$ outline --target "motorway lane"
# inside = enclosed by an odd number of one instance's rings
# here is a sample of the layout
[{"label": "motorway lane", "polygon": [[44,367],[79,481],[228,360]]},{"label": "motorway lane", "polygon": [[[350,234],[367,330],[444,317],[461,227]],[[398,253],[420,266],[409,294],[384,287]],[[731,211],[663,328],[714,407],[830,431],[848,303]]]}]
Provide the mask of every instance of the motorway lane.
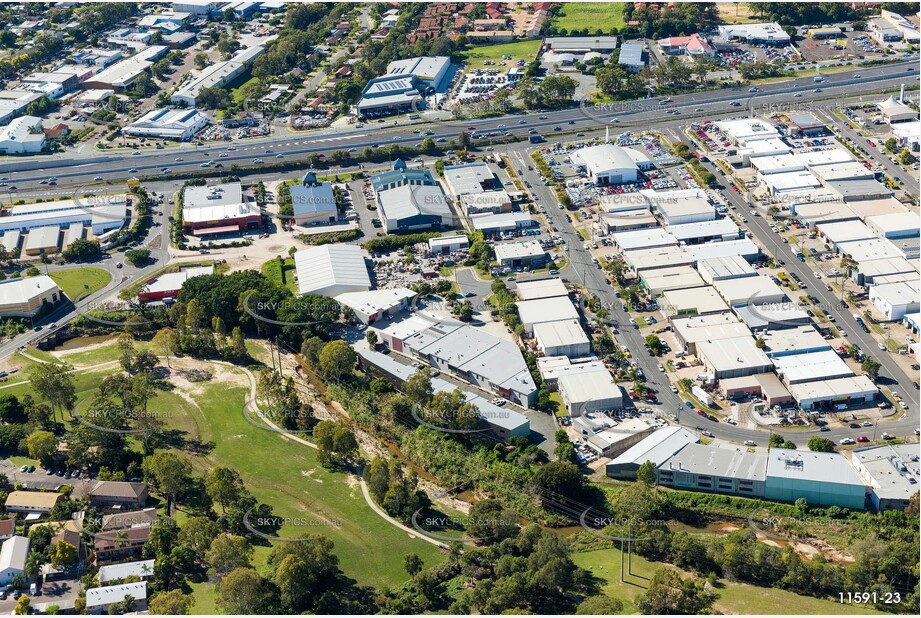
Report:
[{"label": "motorway lane", "polygon": [[[431,128],[435,133],[432,138],[453,138],[466,128],[467,121],[423,122],[394,129],[391,125],[380,128],[390,132],[375,131],[374,123],[361,130],[326,132],[313,132],[305,136],[259,139],[240,144],[223,159],[219,159],[219,154],[226,151],[227,145],[166,150],[148,155],[108,157],[104,161],[79,164],[79,170],[70,171],[67,167],[54,168],[56,160],[40,160],[34,164],[42,170],[24,170],[12,177],[10,165],[0,165],[0,174],[11,177],[10,183],[20,188],[47,178],[49,174],[46,168],[53,168],[59,178],[70,178],[88,183],[96,176],[101,175],[109,181],[132,175],[128,170],[137,169],[140,176],[166,168],[177,172],[201,170],[200,163],[209,160],[225,163],[250,161],[254,158],[273,157],[281,151],[287,160],[295,155],[354,148],[360,149],[377,144],[419,142],[422,136],[406,132],[421,126]],[[791,92],[802,92],[798,105],[811,100],[853,96],[850,87],[859,84],[863,93],[873,89],[895,89],[906,80],[906,69],[915,70],[912,62],[901,62],[893,65],[855,69],[854,73],[864,76],[856,79],[847,73],[829,75],[821,86],[822,93],[813,93],[807,86],[814,85],[809,77],[761,85],[758,93],[749,93],[746,87],[714,91],[701,91],[673,97],[666,109],[701,107],[706,111],[694,114],[711,115],[720,112],[746,115],[746,106],[768,108],[772,105],[789,102]],[[616,116],[624,124],[641,124],[663,120],[663,112],[656,99],[628,101],[615,105],[615,111],[576,108],[488,119],[476,119],[475,126],[482,132],[499,130],[499,125],[513,132],[533,127],[538,129],[559,126],[567,131],[577,131],[602,126]],[[728,104],[733,101],[742,101],[746,104],[736,109]],[[174,161],[178,156],[187,160],[180,162]],[[526,125],[514,124],[523,119]],[[266,150],[275,150],[270,156]]]}]

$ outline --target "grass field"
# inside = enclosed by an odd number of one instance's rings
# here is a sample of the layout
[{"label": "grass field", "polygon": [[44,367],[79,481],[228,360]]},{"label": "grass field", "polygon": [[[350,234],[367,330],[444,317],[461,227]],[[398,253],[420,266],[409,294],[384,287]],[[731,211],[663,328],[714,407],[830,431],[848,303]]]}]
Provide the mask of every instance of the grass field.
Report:
[{"label": "grass field", "polygon": [[82,296],[90,294],[106,286],[112,280],[109,272],[103,269],[91,267],[80,267],[76,268],[52,272],[50,276],[70,300],[74,301]]},{"label": "grass field", "polygon": [[565,29],[569,31],[585,29],[594,34],[599,29],[607,33],[613,28],[621,28],[625,25],[624,16],[625,3],[564,3],[563,7],[552,23],[558,29]]},{"label": "grass field", "polygon": [[[720,581],[716,588],[717,599],[714,604],[714,609],[723,614],[796,614],[811,615],[834,614],[880,614],[872,608],[843,605],[838,602],[802,596],[779,589],[758,587],[746,584]],[[576,565],[588,571],[601,580],[600,589],[604,593],[625,603],[625,613],[638,613],[633,601],[645,591],[649,580],[661,564],[650,562],[634,554],[632,561],[632,575],[627,575],[625,583],[619,582],[621,553],[617,548],[573,554],[573,560]]]},{"label": "grass field", "polygon": [[536,58],[541,44],[539,40],[528,40],[502,44],[475,47],[461,55],[470,68],[482,68],[490,66],[485,64],[486,60],[495,63],[501,62],[505,55],[512,55],[513,61],[507,61],[508,66],[520,59],[530,62]]}]

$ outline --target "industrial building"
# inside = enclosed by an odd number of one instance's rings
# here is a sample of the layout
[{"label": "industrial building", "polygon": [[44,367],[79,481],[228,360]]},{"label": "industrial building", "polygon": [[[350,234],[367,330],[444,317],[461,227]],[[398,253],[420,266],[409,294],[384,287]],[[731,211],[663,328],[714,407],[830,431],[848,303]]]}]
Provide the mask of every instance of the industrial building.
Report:
[{"label": "industrial building", "polygon": [[703,341],[718,341],[722,339],[732,339],[742,337],[746,337],[750,335],[748,328],[744,323],[738,321],[735,316],[727,311],[727,312],[681,318],[671,320],[672,329],[679,344],[690,354],[697,355],[697,343]]},{"label": "industrial building", "polygon": [[560,278],[549,278],[544,279],[516,282],[515,289],[518,299],[524,301],[563,296],[568,296],[568,290]]},{"label": "industrial building", "polygon": [[786,46],[790,44],[791,38],[777,22],[744,24],[728,24],[718,26],[718,32],[721,37],[728,42],[742,42],[754,45]]},{"label": "industrial building", "polygon": [[536,269],[545,265],[548,258],[546,252],[538,241],[532,240],[500,244],[494,247],[496,259],[500,267]]},{"label": "industrial building", "polygon": [[812,352],[798,353],[774,357],[772,361],[779,376],[788,387],[796,384],[821,380],[828,380],[853,376],[853,372],[837,353],[829,346],[824,350]]},{"label": "industrial building", "polygon": [[471,227],[476,231],[483,233],[486,238],[490,238],[494,235],[502,233],[510,233],[533,227],[536,223],[527,212],[511,212],[510,213],[492,214],[482,214],[474,216],[469,219]]},{"label": "industrial building", "polygon": [[94,205],[76,200],[62,200],[51,202],[15,205],[11,210],[12,215],[0,217],[0,232],[17,231],[24,233],[43,227],[58,227],[81,225],[90,225],[94,235],[99,236],[111,230],[120,229],[130,218],[126,196],[97,196],[93,201],[106,205]]},{"label": "industrial building", "polygon": [[359,117],[372,112],[387,112],[396,113],[410,111],[421,107],[428,88],[425,83],[412,75],[385,75],[370,80],[363,91],[360,99],[355,107]]},{"label": "industrial building", "polygon": [[753,332],[760,331],[768,331],[781,329],[794,328],[812,323],[811,317],[797,303],[789,302],[780,303],[737,305],[731,309]]},{"label": "industrial building", "polygon": [[906,314],[917,313],[921,308],[921,286],[915,276],[914,280],[880,285],[871,285],[869,293],[869,297],[874,306],[889,320],[901,320]]},{"label": "industrial building", "polygon": [[189,107],[194,107],[197,103],[197,98],[203,90],[213,88],[224,88],[245,73],[255,59],[262,55],[265,51],[264,45],[257,45],[237,51],[229,60],[218,62],[207,67],[200,71],[197,76],[191,77],[182,83],[178,89],[171,95],[171,102],[183,104]]},{"label": "industrial building", "polygon": [[784,329],[778,329],[765,331],[759,336],[765,345],[763,349],[766,355],[771,359],[798,354],[805,354],[830,350],[829,344],[811,324],[807,324]]},{"label": "industrial building", "polygon": [[836,506],[860,510],[865,509],[866,485],[841,453],[827,453],[777,448],[772,448],[767,457],[766,476],[764,498],[792,503],[801,498],[805,499],[810,505],[821,506]]},{"label": "industrial building", "polygon": [[456,222],[451,208],[441,187],[437,185],[406,185],[376,192],[376,199],[379,213],[385,228],[389,233],[425,229],[437,229],[454,226]]},{"label": "industrial building", "polygon": [[20,116],[12,121],[0,130],[0,154],[12,155],[35,154],[42,152],[47,146],[46,138],[42,130],[42,118],[31,116]]},{"label": "industrial building", "polygon": [[53,305],[66,297],[55,283],[48,275],[40,275],[36,277],[8,279],[0,281],[0,317],[33,317],[45,308]]},{"label": "industrial building", "polygon": [[611,234],[617,232],[649,228],[657,226],[658,222],[647,207],[629,210],[625,210],[614,213],[602,212],[598,214],[598,221],[597,225],[603,235]]},{"label": "industrial building", "polygon": [[188,186],[183,191],[182,224],[192,235],[200,237],[213,235],[242,233],[262,226],[262,217],[256,205],[245,200],[242,193],[242,185],[238,182],[202,186]]},{"label": "industrial building", "polygon": [[587,448],[600,457],[615,457],[637,444],[654,433],[656,426],[644,420],[633,418],[615,418],[604,413],[589,412],[572,418],[572,428],[581,434]]},{"label": "industrial building", "polygon": [[724,218],[711,221],[699,222],[669,226],[667,231],[683,244],[696,244],[720,241],[738,240],[740,236],[740,228],[730,219]]},{"label": "industrial building", "polygon": [[859,263],[852,273],[853,279],[862,286],[880,283],[894,282],[893,277],[901,276],[898,280],[917,280],[919,271],[909,261],[902,257],[894,257],[867,261]]},{"label": "industrial building", "polygon": [[647,270],[677,266],[688,266],[694,264],[694,260],[684,247],[675,245],[627,251],[622,254],[625,264],[630,267],[634,274],[638,274]]},{"label": "industrial building", "polygon": [[416,57],[393,61],[388,65],[386,75],[412,76],[434,90],[440,90],[450,70],[450,58],[446,56],[428,56],[426,57]]},{"label": "industrial building", "polygon": [[616,185],[637,182],[639,170],[638,166],[628,154],[619,146],[612,144],[601,144],[599,145],[580,148],[572,153],[570,158],[574,165],[582,169],[595,185]]},{"label": "industrial building", "polygon": [[671,320],[677,317],[713,314],[719,314],[729,311],[729,307],[711,286],[702,286],[693,288],[670,290],[666,291],[659,300],[659,305],[665,315]]},{"label": "industrial building", "polygon": [[469,249],[469,238],[465,235],[460,234],[429,239],[428,243],[430,252],[434,255],[443,255],[450,254],[457,251],[464,251]]},{"label": "industrial building", "polygon": [[300,294],[315,294],[333,297],[349,292],[366,292],[371,289],[371,283],[363,252],[358,246],[334,244],[311,247],[298,251],[293,255]]},{"label": "industrial building", "polygon": [[166,273],[147,281],[137,295],[139,301],[145,302],[168,301],[175,300],[184,283],[189,279],[198,276],[211,275],[214,271],[214,266],[198,266],[186,268],[174,273]]},{"label": "industrial building", "polygon": [[645,57],[646,55],[643,45],[638,43],[623,43],[618,58],[618,64],[624,68],[629,73],[640,73],[646,65]]},{"label": "industrial building", "polygon": [[618,40],[617,36],[589,36],[585,37],[580,36],[576,37],[546,37],[543,44],[549,49],[555,52],[582,53],[582,54],[591,52],[610,53],[616,49]]},{"label": "industrial building", "polygon": [[404,161],[400,159],[396,159],[393,163],[392,170],[371,177],[371,184],[375,191],[382,191],[406,185],[419,186],[433,186],[437,184],[429,170],[425,169],[409,169]]},{"label": "industrial building", "polygon": [[872,402],[877,398],[879,391],[873,382],[866,376],[856,376],[852,376],[803,382],[788,385],[790,393],[802,410],[831,410],[840,405],[846,406],[852,403],[859,406]]},{"label": "industrial building", "polygon": [[767,276],[758,276],[727,280],[719,280],[713,283],[713,287],[731,308],[738,305],[782,303],[786,298],[785,292]]},{"label": "industrial building", "polygon": [[697,266],[698,271],[705,282],[711,285],[716,281],[727,279],[736,279],[744,277],[756,276],[758,274],[748,261],[741,256],[737,255],[728,256],[704,259],[699,261]]},{"label": "industrial building", "polygon": [[392,318],[401,311],[407,309],[418,294],[407,288],[388,289],[351,292],[336,295],[335,300],[353,311],[357,319],[363,324],[367,325],[372,324],[379,320],[387,320]]},{"label": "industrial building", "polygon": [[611,237],[615,247],[621,252],[634,250],[647,249],[668,246],[675,246],[678,244],[676,238],[663,229],[659,228],[646,229],[615,233]]},{"label": "industrial building", "polygon": [[621,410],[623,399],[623,393],[606,367],[594,368],[585,366],[582,370],[570,371],[564,374],[560,374],[557,379],[559,393],[568,414],[573,417],[598,413],[611,414]]},{"label": "industrial building", "polygon": [[533,336],[533,329],[535,324],[565,320],[579,320],[579,313],[575,306],[568,296],[539,299],[516,302],[520,319],[523,324],[525,331],[529,336]]},{"label": "industrial building", "polygon": [[679,489],[701,490],[706,492],[731,494],[752,497],[763,497],[765,493],[765,472],[767,455],[760,453],[753,453],[746,450],[706,446],[695,443],[689,443],[659,466],[657,473],[658,484]]},{"label": "industrial building", "polygon": [[482,162],[463,164],[444,167],[444,180],[451,195],[456,197],[466,195],[470,195],[503,190],[503,184],[487,164]]},{"label": "industrial building", "polygon": [[639,192],[649,199],[655,212],[661,216],[665,225],[669,226],[687,224],[706,221],[712,221],[716,219],[716,210],[702,190],[696,189],[685,189],[668,191],[643,190]]},{"label": "industrial building", "polygon": [[202,112],[194,108],[185,110],[156,109],[146,114],[123,130],[126,135],[187,141],[207,125],[210,119]]},{"label": "industrial building", "polygon": [[152,45],[145,48],[128,58],[111,65],[102,71],[85,80],[82,85],[82,89],[110,89],[118,93],[128,90],[142,74],[149,70],[152,65],[169,51],[165,45]]},{"label": "industrial building", "polygon": [[42,94],[19,90],[0,90],[0,125],[6,125],[16,117],[22,115],[31,103],[41,98]]},{"label": "industrial building", "polygon": [[667,426],[656,431],[628,449],[619,455],[606,465],[606,476],[620,480],[631,481],[636,480],[638,468],[647,461],[651,462],[658,468],[671,457],[688,445],[699,442],[700,436],[681,426]]},{"label": "industrial building", "polygon": [[537,323],[533,326],[534,335],[538,348],[546,356],[556,356],[577,357],[589,355],[591,351],[590,341],[578,320],[570,319],[558,321]]},{"label": "industrial building", "polygon": [[695,269],[689,266],[668,267],[644,270],[640,272],[640,280],[643,286],[654,296],[658,296],[668,291],[703,287],[704,282]]},{"label": "industrial building", "polygon": [[894,510],[902,510],[906,508],[911,497],[919,492],[919,482],[921,475],[919,468],[919,456],[917,444],[886,444],[857,449],[850,453],[850,460],[856,471],[870,489],[870,498],[875,511]]},{"label": "industrial building", "polygon": [[711,377],[717,379],[731,378],[768,372],[774,369],[771,360],[757,347],[751,336],[738,337],[697,342],[697,355],[703,364],[707,374]]},{"label": "industrial building", "polygon": [[292,206],[292,218],[295,225],[304,226],[334,223],[338,220],[338,209],[332,185],[328,182],[320,182],[312,171],[305,174],[300,184],[290,186],[289,190]]},{"label": "industrial building", "polygon": [[865,221],[867,227],[877,236],[881,238],[895,239],[907,237],[917,237],[921,232],[921,224],[917,215],[910,212],[901,212],[867,217]]},{"label": "industrial building", "polygon": [[748,396],[757,396],[762,398],[768,407],[784,406],[794,403],[794,398],[774,373],[762,373],[720,380],[719,387],[720,393],[729,399],[736,399]]},{"label": "industrial building", "polygon": [[872,239],[876,237],[873,231],[861,221],[852,220],[829,223],[821,223],[816,226],[817,232],[831,245],[833,249],[838,249],[841,243],[845,243]]},{"label": "industrial building", "polygon": [[60,246],[61,228],[57,226],[43,226],[30,229],[23,248],[23,253],[27,256],[49,255],[60,252]]},{"label": "industrial building", "polygon": [[729,240],[721,242],[714,242],[687,246],[687,251],[689,255],[696,262],[720,257],[739,256],[747,260],[754,261],[758,259],[761,254],[760,248],[751,240],[746,238],[735,240]]},{"label": "industrial building", "polygon": [[458,203],[464,214],[468,217],[483,214],[495,214],[508,213],[512,211],[512,204],[511,199],[508,193],[504,191],[490,191],[481,193],[463,194],[459,196]]}]

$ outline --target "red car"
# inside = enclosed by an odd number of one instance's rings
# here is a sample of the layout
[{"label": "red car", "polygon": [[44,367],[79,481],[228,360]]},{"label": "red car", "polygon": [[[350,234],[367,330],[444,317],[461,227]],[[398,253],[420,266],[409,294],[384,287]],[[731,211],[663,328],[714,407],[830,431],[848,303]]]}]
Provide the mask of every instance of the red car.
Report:
[{"label": "red car", "polygon": [[868,442],[870,441],[868,437],[864,436],[860,436],[856,438],[856,441],[861,443]]}]

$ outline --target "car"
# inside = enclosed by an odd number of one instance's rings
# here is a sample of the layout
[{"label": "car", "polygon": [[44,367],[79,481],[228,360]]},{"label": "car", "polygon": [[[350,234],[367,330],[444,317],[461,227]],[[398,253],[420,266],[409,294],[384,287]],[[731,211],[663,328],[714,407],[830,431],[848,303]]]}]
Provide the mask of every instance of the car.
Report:
[{"label": "car", "polygon": [[845,438],[841,439],[840,444],[845,445],[850,445],[855,444],[855,440],[851,438]]},{"label": "car", "polygon": [[127,171],[130,173],[136,173],[139,171],[135,168],[132,168]]},{"label": "car", "polygon": [[882,343],[877,343],[877,347],[882,351],[887,351],[887,347]]},{"label": "car", "polygon": [[745,446],[749,446],[752,447],[756,446],[756,442],[753,440],[747,440],[743,443]]},{"label": "car", "polygon": [[701,431],[701,435],[711,438],[715,437],[714,436],[712,432],[704,430],[705,431]]},{"label": "car", "polygon": [[821,279],[822,277],[821,273],[817,272],[814,272],[813,275],[816,279]]},{"label": "car", "polygon": [[899,401],[899,406],[904,410],[908,410],[909,406],[908,405],[905,401]]},{"label": "car", "polygon": [[28,465],[24,465],[20,467],[20,472],[24,473],[27,472],[28,468]]},{"label": "car", "polygon": [[265,162],[261,159],[253,159],[253,164],[261,164]]},{"label": "car", "polygon": [[699,107],[695,109],[695,112],[703,112],[705,108]]},{"label": "car", "polygon": [[826,432],[830,431],[830,428],[827,426],[821,426],[819,430],[821,432]]},{"label": "car", "polygon": [[685,401],[685,406],[689,408],[689,409],[693,409],[694,408],[693,404],[689,401]]},{"label": "car", "polygon": [[48,476],[53,475],[54,473],[54,472],[51,468],[45,470],[45,475]]},{"label": "car", "polygon": [[116,268],[120,269],[123,268],[123,264],[120,262],[119,262],[115,264]]},{"label": "car", "polygon": [[750,209],[750,214],[753,216],[757,216],[758,214],[756,210],[752,209],[751,211]]},{"label": "car", "polygon": [[94,181],[102,181],[103,179],[103,177],[101,176],[96,176],[95,178],[94,176]]},{"label": "car", "polygon": [[868,437],[866,436],[860,436],[856,438],[856,441],[860,443],[865,443],[870,441]]},{"label": "car", "polygon": [[49,324],[48,327],[50,329],[56,328],[57,326],[56,322],[53,322]]},{"label": "car", "polygon": [[673,393],[677,393],[679,392],[677,387],[674,384],[673,386],[672,384],[671,389]]},{"label": "car", "polygon": [[793,95],[795,99],[796,98],[801,98],[803,93],[797,92]]},{"label": "car", "polygon": [[849,428],[856,429],[860,427],[859,423],[853,422],[849,424]]},{"label": "car", "polygon": [[661,363],[657,365],[657,368],[659,372],[665,372],[665,368],[664,367]]},{"label": "car", "polygon": [[845,338],[847,337],[847,333],[845,331],[841,330],[840,332],[839,330],[839,335],[841,338]]},{"label": "car", "polygon": [[862,428],[863,427],[869,427],[873,426],[873,423],[870,421],[865,421],[861,423]]}]

